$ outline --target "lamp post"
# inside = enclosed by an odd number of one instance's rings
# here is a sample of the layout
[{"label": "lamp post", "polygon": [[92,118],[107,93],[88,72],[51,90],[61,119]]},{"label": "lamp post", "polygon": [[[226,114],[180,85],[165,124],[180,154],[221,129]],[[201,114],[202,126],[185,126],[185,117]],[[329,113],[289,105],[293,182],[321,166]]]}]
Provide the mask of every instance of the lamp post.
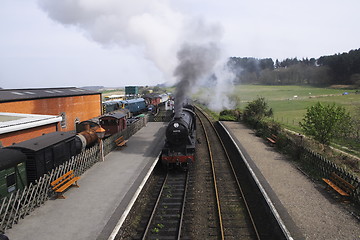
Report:
[{"label": "lamp post", "polygon": [[105,134],[105,129],[104,129],[101,127],[97,129],[96,132],[97,136],[99,140],[99,145],[100,151],[101,161],[104,161],[104,154],[103,147],[103,143],[102,139],[104,138]]}]

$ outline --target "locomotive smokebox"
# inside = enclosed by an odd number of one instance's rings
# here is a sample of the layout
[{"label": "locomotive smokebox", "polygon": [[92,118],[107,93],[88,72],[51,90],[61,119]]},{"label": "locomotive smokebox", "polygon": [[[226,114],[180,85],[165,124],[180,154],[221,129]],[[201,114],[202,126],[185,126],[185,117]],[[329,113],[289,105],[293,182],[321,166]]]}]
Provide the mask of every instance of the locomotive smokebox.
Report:
[{"label": "locomotive smokebox", "polygon": [[172,144],[177,145],[186,144],[189,132],[188,131],[187,124],[184,122],[179,118],[180,119],[174,119],[168,126],[166,132],[166,137],[168,141]]},{"label": "locomotive smokebox", "polygon": [[166,130],[166,138],[169,143],[175,145],[184,145],[188,144],[192,140],[188,138],[190,138],[194,129],[194,113],[189,109],[184,108],[180,115],[181,116],[175,116],[174,118],[169,124]]}]

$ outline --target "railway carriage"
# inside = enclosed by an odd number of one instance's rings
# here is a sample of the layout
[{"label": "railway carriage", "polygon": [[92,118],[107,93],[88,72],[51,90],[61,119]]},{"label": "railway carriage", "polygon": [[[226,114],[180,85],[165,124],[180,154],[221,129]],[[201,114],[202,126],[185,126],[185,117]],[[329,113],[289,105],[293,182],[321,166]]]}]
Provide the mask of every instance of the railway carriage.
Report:
[{"label": "railway carriage", "polygon": [[99,118],[99,123],[101,127],[105,129],[105,137],[107,137],[117,133],[124,130],[126,128],[127,124],[127,115],[129,111],[126,109],[122,109],[124,110],[121,110],[110,113],[103,115]]},{"label": "railway carriage", "polygon": [[147,108],[146,104],[145,99],[141,98],[138,98],[134,99],[126,100],[122,101],[123,106],[122,108],[128,109],[131,114],[136,115],[143,112],[147,110]]},{"label": "railway carriage", "polygon": [[62,164],[67,161],[73,156],[74,156],[79,152],[76,148],[76,134],[69,132],[55,132],[46,134],[36,138],[15,144],[11,146],[6,147],[5,149],[10,149],[17,150],[21,152],[26,155],[26,165],[27,177],[29,182],[34,182],[45,174],[49,172],[54,168]]}]

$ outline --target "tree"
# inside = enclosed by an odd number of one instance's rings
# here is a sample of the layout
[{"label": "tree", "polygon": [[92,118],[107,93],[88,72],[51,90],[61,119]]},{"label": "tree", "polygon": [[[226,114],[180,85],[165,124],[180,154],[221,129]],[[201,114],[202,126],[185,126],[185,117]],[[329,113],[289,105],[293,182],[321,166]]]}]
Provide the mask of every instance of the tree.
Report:
[{"label": "tree", "polygon": [[344,107],[338,106],[334,104],[330,105],[324,105],[319,102],[313,106],[309,107],[303,121],[299,123],[301,127],[307,135],[313,136],[315,140],[328,145],[333,138],[351,129],[351,119],[350,114],[346,111]]},{"label": "tree", "polygon": [[245,121],[256,124],[266,117],[270,117],[273,115],[273,111],[271,107],[269,110],[269,107],[267,103],[263,97],[259,97],[259,98],[249,103],[246,107],[243,114],[243,117]]}]

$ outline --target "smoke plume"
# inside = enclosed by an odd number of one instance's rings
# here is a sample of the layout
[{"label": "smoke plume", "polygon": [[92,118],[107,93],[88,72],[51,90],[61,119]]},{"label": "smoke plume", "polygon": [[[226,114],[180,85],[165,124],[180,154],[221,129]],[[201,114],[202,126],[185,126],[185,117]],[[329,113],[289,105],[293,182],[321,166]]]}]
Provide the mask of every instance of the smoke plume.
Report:
[{"label": "smoke plume", "polygon": [[[221,58],[221,41],[223,34],[223,29],[221,25],[216,23],[210,23],[199,17],[189,16],[178,9],[174,9],[175,4],[170,0],[134,0],[130,1],[118,0],[63,0],[59,1],[47,0],[38,0],[39,5],[48,15],[53,20],[66,26],[74,27],[79,30],[88,38],[106,47],[116,47],[130,49],[134,49],[135,54],[141,53],[142,57],[152,62],[163,74],[164,79],[170,84],[177,83],[176,96],[176,109],[180,108],[190,92],[196,88],[199,82],[209,78],[220,67],[218,62]],[[218,72],[216,79],[220,87],[222,78]]]},{"label": "smoke plume", "polygon": [[47,0],[38,0],[39,5],[48,15],[53,20],[68,27],[76,28],[88,38],[100,44],[105,47],[117,47],[127,49],[133,53],[152,62],[163,74],[164,79],[174,82],[173,75],[174,68],[176,67],[176,53],[184,38],[185,31],[188,17],[172,8],[168,0],[134,0],[130,1],[120,0],[63,0],[59,1]]},{"label": "smoke plume", "polygon": [[186,98],[192,87],[196,86],[198,81],[203,77],[212,73],[214,67],[220,56],[220,50],[218,46],[214,43],[209,43],[205,45],[193,45],[185,44],[178,53],[178,57],[179,63],[175,70],[174,75],[178,78],[178,82],[176,87],[175,98],[175,117],[179,117],[181,113],[181,109]]}]

